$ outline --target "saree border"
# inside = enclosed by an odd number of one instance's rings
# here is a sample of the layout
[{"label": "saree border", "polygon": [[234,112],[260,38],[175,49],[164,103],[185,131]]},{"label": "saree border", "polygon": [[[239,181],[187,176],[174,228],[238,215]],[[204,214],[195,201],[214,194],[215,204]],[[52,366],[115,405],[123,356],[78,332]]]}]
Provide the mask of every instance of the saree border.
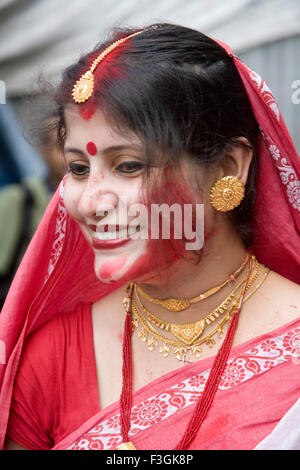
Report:
[{"label": "saree border", "polygon": [[[199,363],[194,363],[171,372],[147,385],[135,393],[132,411],[132,423],[130,436],[134,437],[136,433],[143,431],[195,403],[203,391],[214,357],[202,360],[202,372],[199,372]],[[234,347],[226,367],[219,387],[220,391],[228,390],[276,367],[289,361],[300,361],[300,326],[295,326],[300,320],[297,319],[273,331]],[[111,450],[121,443],[119,405],[118,401],[105,408],[85,422],[75,431],[54,446],[53,450],[63,449],[72,450]],[[174,383],[175,378],[185,373],[189,369],[190,375],[187,379]],[[161,385],[165,383],[165,390],[161,391]],[[283,330],[286,331],[280,335],[273,336]]]}]

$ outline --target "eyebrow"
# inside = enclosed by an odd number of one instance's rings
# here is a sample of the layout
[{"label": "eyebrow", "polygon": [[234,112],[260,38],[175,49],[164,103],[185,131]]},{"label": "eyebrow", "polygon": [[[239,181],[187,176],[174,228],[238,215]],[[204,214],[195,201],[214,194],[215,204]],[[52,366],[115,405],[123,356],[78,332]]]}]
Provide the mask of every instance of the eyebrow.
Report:
[{"label": "eyebrow", "polygon": [[[123,150],[132,150],[141,151],[142,147],[138,145],[115,145],[117,146],[113,146],[107,147],[100,152],[104,155],[108,155],[107,154]],[[65,147],[64,152],[77,153],[82,155],[86,155],[87,154],[83,151],[79,149],[71,147]]]}]

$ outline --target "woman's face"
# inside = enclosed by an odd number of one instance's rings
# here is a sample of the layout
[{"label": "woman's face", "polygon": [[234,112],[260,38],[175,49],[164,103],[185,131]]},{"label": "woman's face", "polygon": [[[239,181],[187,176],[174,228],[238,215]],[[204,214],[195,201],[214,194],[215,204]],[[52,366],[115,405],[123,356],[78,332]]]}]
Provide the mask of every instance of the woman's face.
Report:
[{"label": "woman's face", "polygon": [[[146,274],[150,276],[158,260],[154,260],[152,242],[143,237],[143,227],[137,226],[136,215],[129,213],[129,209],[132,205],[140,202],[143,176],[145,167],[141,142],[133,135],[124,136],[118,133],[106,120],[103,114],[99,110],[88,120],[81,117],[76,106],[70,105],[66,110],[66,137],[64,153],[69,170],[69,174],[64,191],[64,203],[71,216],[79,225],[84,235],[93,248],[95,255],[95,269],[96,275],[102,282],[126,282],[137,279]],[[122,213],[121,219],[116,219],[116,213]]]}]

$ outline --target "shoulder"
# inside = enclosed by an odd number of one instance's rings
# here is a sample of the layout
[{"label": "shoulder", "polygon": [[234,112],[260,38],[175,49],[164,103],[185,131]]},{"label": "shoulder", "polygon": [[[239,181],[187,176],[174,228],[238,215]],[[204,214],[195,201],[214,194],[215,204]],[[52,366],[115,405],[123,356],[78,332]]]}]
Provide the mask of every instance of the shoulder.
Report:
[{"label": "shoulder", "polygon": [[300,324],[300,286],[272,271],[271,270],[261,286],[250,299],[243,304],[242,314],[239,322],[239,326],[235,341],[238,344],[262,335],[271,333],[281,328],[286,328],[290,329],[299,324]]},{"label": "shoulder", "polygon": [[[65,432],[67,426],[75,423],[77,414],[80,418],[80,405],[82,401],[82,396],[88,396],[85,412],[89,413],[90,405],[95,407],[94,388],[90,392],[91,375],[90,358],[81,353],[86,343],[82,344],[82,340],[90,339],[84,332],[90,333],[91,329],[85,329],[86,321],[91,310],[90,304],[77,305],[71,313],[57,313],[49,320],[30,334],[26,340],[22,352],[15,380],[7,435],[26,449],[48,449],[52,447],[55,433]],[[13,444],[9,443],[10,449]]]},{"label": "shoulder", "polygon": [[252,332],[252,336],[254,336],[271,331],[289,324],[300,319],[300,286],[297,284],[281,276],[274,271],[270,271],[264,282],[254,295],[249,300],[244,306],[247,313],[244,323],[245,328]]},{"label": "shoulder", "polygon": [[73,311],[68,313],[57,313],[45,323],[32,332],[26,340],[23,351],[22,356],[23,361],[29,358],[33,361],[49,360],[55,351],[56,353],[62,350],[78,330],[83,331],[84,327],[88,320],[88,313],[90,312],[91,304],[82,303],[77,305]]},{"label": "shoulder", "polygon": [[300,317],[300,286],[271,270],[265,282],[262,290],[262,294],[274,311],[280,316],[280,311],[284,320],[289,321]]}]

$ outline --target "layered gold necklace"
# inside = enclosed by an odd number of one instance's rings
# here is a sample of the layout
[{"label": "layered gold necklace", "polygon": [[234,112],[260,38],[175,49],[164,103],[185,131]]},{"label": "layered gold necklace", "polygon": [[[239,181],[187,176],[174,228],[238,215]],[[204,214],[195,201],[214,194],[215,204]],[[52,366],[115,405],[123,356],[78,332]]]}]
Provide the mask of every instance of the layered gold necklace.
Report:
[{"label": "layered gold necklace", "polygon": [[152,297],[148,294],[139,286],[135,285],[136,290],[148,301],[155,304],[160,305],[166,309],[171,311],[178,312],[185,310],[193,304],[205,299],[216,293],[226,286],[229,283],[235,281],[236,278],[248,263],[250,256],[248,252],[242,264],[236,271],[229,275],[228,279],[222,283],[195,297],[189,299],[187,298],[178,298],[156,299]]},{"label": "layered gold necklace", "polygon": [[[172,354],[180,361],[187,363],[192,362],[192,358],[200,358],[203,344],[211,348],[217,343],[213,337],[217,334],[221,338],[224,334],[224,326],[230,322],[233,313],[238,303],[241,290],[247,276],[238,283],[232,291],[220,305],[202,319],[198,321],[186,324],[178,324],[164,321],[160,319],[146,308],[139,295],[139,289],[134,284],[134,296],[132,300],[133,325],[134,329],[139,329],[138,336],[147,346],[150,351],[152,351],[159,347],[159,351],[165,358]],[[248,291],[258,277],[260,265],[252,254],[249,269],[251,272],[245,289]],[[265,272],[263,278],[253,291],[243,301],[247,301],[256,291],[264,281],[269,272],[269,267],[264,267]],[[210,330],[204,335],[207,329]]]}]

